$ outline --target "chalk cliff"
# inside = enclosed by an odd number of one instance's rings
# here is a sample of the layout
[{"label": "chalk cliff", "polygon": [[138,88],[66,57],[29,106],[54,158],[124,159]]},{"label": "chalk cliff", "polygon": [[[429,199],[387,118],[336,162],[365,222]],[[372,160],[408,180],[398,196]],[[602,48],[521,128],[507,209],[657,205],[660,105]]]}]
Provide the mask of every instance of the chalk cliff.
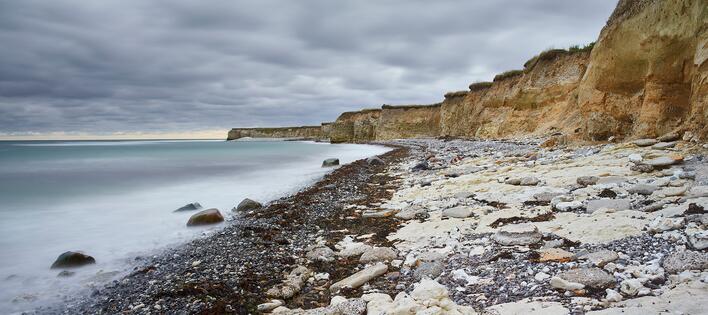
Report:
[{"label": "chalk cliff", "polygon": [[318,139],[316,140],[326,139],[322,132],[322,126],[302,126],[300,127],[263,128],[234,128],[229,131],[227,138],[227,140],[233,140],[246,137],[255,138],[297,138]]},{"label": "chalk cliff", "polygon": [[467,91],[446,93],[442,103],[429,105],[399,106],[384,105],[381,109],[371,109],[341,114],[336,121],[317,127],[266,129],[257,131],[253,129],[234,129],[229,134],[230,139],[248,134],[252,137],[269,136],[329,138],[333,142],[360,142],[406,138],[447,136],[452,137],[506,138],[563,134],[563,139],[586,141],[605,140],[612,136],[619,138],[636,138],[656,136],[672,131],[687,132],[697,139],[708,139],[708,62],[708,6],[704,0],[621,0],[603,28],[596,43],[583,49],[550,50],[533,57],[519,70],[509,71],[496,76],[492,82],[472,83]]}]

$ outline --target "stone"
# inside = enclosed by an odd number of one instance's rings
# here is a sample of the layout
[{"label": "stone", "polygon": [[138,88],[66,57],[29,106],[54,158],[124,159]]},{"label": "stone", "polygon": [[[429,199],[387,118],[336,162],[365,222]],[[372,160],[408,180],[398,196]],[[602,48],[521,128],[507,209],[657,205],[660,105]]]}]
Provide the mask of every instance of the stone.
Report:
[{"label": "stone", "polygon": [[216,224],[224,221],[224,218],[218,209],[214,208],[204,210],[196,213],[190,217],[187,223],[187,226],[196,226]]},{"label": "stone", "polygon": [[614,251],[602,249],[600,250],[581,255],[577,258],[582,260],[586,260],[599,267],[603,267],[608,263],[619,259],[619,255]]},{"label": "stone", "polygon": [[676,146],[676,142],[660,142],[653,145],[652,146],[653,149],[663,150],[675,147]]},{"label": "stone", "polygon": [[333,261],[335,257],[334,251],[328,247],[324,246],[318,246],[306,252],[306,258],[312,261],[321,261],[326,262]]},{"label": "stone", "polygon": [[667,218],[659,216],[657,217],[648,224],[648,231],[656,233],[668,231],[681,228],[685,225],[685,220],[683,217],[673,218]]},{"label": "stone", "polygon": [[592,213],[600,209],[606,208],[607,209],[613,209],[617,211],[628,210],[631,206],[631,199],[596,199],[594,200],[588,200],[586,206],[586,210],[588,213]]},{"label": "stone", "polygon": [[270,289],[265,294],[274,298],[278,298],[289,299],[300,291],[304,285],[306,280],[311,276],[312,272],[307,268],[303,266],[297,266],[287,275],[285,280],[281,284]]},{"label": "stone", "polygon": [[272,301],[268,302],[257,305],[257,310],[261,312],[268,312],[273,310],[283,305],[284,303],[283,301],[279,300],[270,300]]},{"label": "stone", "polygon": [[610,289],[606,289],[605,292],[606,292],[606,296],[605,299],[609,302],[618,302],[622,301],[623,298],[621,294],[618,292],[614,290]]},{"label": "stone", "polygon": [[561,278],[556,276],[557,277],[552,277],[550,281],[550,285],[554,288],[573,291],[574,290],[579,290],[583,289],[586,285],[565,280]]},{"label": "stone", "polygon": [[691,247],[697,250],[703,250],[708,248],[708,231],[703,230],[703,231],[696,230],[694,231],[688,231],[687,229],[686,233],[688,238],[689,244]]},{"label": "stone", "polygon": [[521,183],[521,179],[519,178],[509,178],[504,181],[505,184],[514,185],[520,185]]},{"label": "stone", "polygon": [[589,186],[597,184],[598,180],[599,182],[599,177],[595,176],[581,176],[576,179],[576,182],[580,185],[586,187],[584,186]]},{"label": "stone", "polygon": [[463,206],[457,206],[459,207],[449,208],[442,211],[442,217],[457,218],[465,218],[469,217],[473,215],[473,210],[471,207]]},{"label": "stone", "polygon": [[537,300],[527,298],[519,301],[499,304],[497,304],[486,308],[482,314],[489,315],[567,315],[572,313],[560,303],[556,302]]},{"label": "stone", "polygon": [[385,162],[380,158],[376,156],[372,157],[367,158],[367,164],[370,165],[374,166],[379,165],[385,165]]},{"label": "stone", "polygon": [[428,163],[426,162],[428,161],[423,161],[421,162],[416,164],[411,170],[415,172],[418,171],[429,170],[430,168]]},{"label": "stone", "polygon": [[655,139],[639,139],[632,142],[632,143],[640,147],[644,147],[653,145],[657,143],[658,141]]},{"label": "stone", "polygon": [[[343,314],[361,315],[366,313],[367,309],[367,303],[363,300],[359,298],[346,299],[342,297],[344,300],[337,301],[329,306],[323,309],[322,314],[330,314],[335,315],[340,314],[345,315]],[[318,314],[318,311],[313,313]]]},{"label": "stone", "polygon": [[197,210],[203,207],[197,202],[193,202],[179,208],[174,211],[175,212],[189,211],[196,210]]},{"label": "stone", "polygon": [[673,165],[681,162],[684,159],[680,156],[662,156],[651,159],[645,161],[644,164],[652,166],[654,168],[661,168]]},{"label": "stone", "polygon": [[654,167],[650,165],[646,164],[637,164],[630,167],[630,170],[637,172],[644,173],[649,173],[654,171]]},{"label": "stone", "polygon": [[260,209],[263,207],[261,203],[248,198],[244,198],[238,205],[235,209],[234,211],[238,212],[242,212],[256,210]]},{"label": "stone", "polygon": [[332,167],[340,165],[340,162],[338,158],[328,158],[330,159],[325,159],[322,163],[322,167]]},{"label": "stone", "polygon": [[563,193],[557,192],[540,192],[542,193],[537,193],[533,195],[534,200],[538,201],[539,202],[551,202],[551,200],[558,196],[563,195]]},{"label": "stone", "polygon": [[410,207],[397,212],[394,216],[397,218],[405,220],[410,220],[420,218],[421,216],[428,215],[427,210],[423,208],[420,208]]},{"label": "stone", "polygon": [[669,132],[657,138],[658,141],[665,142],[675,141],[680,139],[681,137],[680,133],[676,132]]},{"label": "stone", "polygon": [[370,280],[375,278],[384,274],[388,271],[388,265],[381,263],[379,263],[362,270],[340,281],[335,283],[330,286],[330,291],[334,293],[339,292],[343,288],[347,288],[356,289]]},{"label": "stone", "polygon": [[620,284],[620,291],[628,296],[636,296],[640,289],[644,288],[644,287],[640,281],[636,279],[626,279],[628,280],[623,280]]},{"label": "stone", "polygon": [[554,208],[559,211],[565,212],[570,211],[580,210],[584,208],[584,206],[582,202],[578,201],[573,201],[569,202],[560,202],[556,204]]},{"label": "stone", "polygon": [[54,263],[51,265],[51,269],[64,268],[72,268],[79,267],[91,264],[95,264],[95,260],[93,257],[80,252],[71,251],[67,251],[58,256]]},{"label": "stone", "polygon": [[655,192],[656,195],[668,197],[677,196],[681,196],[685,194],[687,192],[688,188],[684,186],[685,187],[670,187],[662,188],[662,189]]},{"label": "stone", "polygon": [[413,275],[414,281],[419,281],[425,278],[434,279],[438,277],[443,272],[445,268],[445,264],[439,260],[433,261],[426,261],[419,264],[415,269]]},{"label": "stone", "polygon": [[525,177],[520,180],[520,185],[525,186],[536,186],[540,181],[538,178],[534,177]]},{"label": "stone", "polygon": [[616,281],[614,277],[603,270],[595,267],[591,267],[589,268],[580,268],[568,270],[557,275],[557,277],[569,282],[578,283],[591,288],[600,289],[615,287]]},{"label": "stone", "polygon": [[390,261],[397,258],[397,251],[391,248],[387,247],[373,247],[365,251],[364,251],[360,258],[360,262],[363,263],[377,262]]},{"label": "stone", "polygon": [[546,273],[542,272],[538,272],[534,277],[535,280],[539,282],[542,282],[550,278],[551,276]]},{"label": "stone", "polygon": [[466,286],[469,285],[473,285],[479,282],[479,277],[477,276],[471,276],[466,273],[463,269],[456,269],[458,270],[454,270],[451,274],[454,281],[455,280],[459,282],[464,282]]},{"label": "stone", "polygon": [[708,268],[708,253],[692,251],[686,251],[674,252],[665,257],[662,262],[662,267],[670,274],[676,274],[686,270],[703,270]]},{"label": "stone", "polygon": [[538,254],[538,259],[535,259],[539,262],[547,262],[551,261],[558,262],[567,262],[575,260],[575,254],[559,248],[548,248],[544,249],[541,249],[535,252]]},{"label": "stone", "polygon": [[492,237],[494,241],[501,245],[528,245],[538,243],[542,238],[542,234],[540,233],[535,225],[528,223],[522,223],[520,224],[507,225],[499,229]]},{"label": "stone", "polygon": [[629,161],[633,163],[638,163],[642,162],[643,158],[641,154],[636,154],[630,154],[628,157]]},{"label": "stone", "polygon": [[626,191],[632,194],[647,195],[651,195],[652,193],[658,189],[658,187],[654,185],[646,184],[636,184],[632,186],[630,186]]}]

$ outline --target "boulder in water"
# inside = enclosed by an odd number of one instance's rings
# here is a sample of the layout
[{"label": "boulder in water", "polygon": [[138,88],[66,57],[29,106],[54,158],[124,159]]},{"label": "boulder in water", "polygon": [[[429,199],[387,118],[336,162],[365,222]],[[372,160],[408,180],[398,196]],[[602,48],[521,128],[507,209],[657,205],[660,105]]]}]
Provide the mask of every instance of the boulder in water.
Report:
[{"label": "boulder in water", "polygon": [[224,218],[218,209],[214,208],[201,211],[191,216],[187,222],[187,226],[196,226],[214,224],[219,223],[224,221]]},{"label": "boulder in water", "polygon": [[203,207],[197,202],[193,202],[193,203],[186,204],[186,205],[181,207],[174,211],[174,212],[189,211],[197,210]]},{"label": "boulder in water", "polygon": [[88,255],[81,253],[82,252],[67,251],[58,256],[58,257],[52,265],[50,269],[63,268],[73,268],[95,263],[95,259]]},{"label": "boulder in water", "polygon": [[325,159],[322,164],[322,167],[329,167],[338,166],[340,163],[338,158],[328,158],[330,159]]},{"label": "boulder in water", "polygon": [[242,200],[234,210],[234,211],[238,212],[242,212],[260,209],[264,206],[261,203],[248,198],[244,198],[246,199]]}]

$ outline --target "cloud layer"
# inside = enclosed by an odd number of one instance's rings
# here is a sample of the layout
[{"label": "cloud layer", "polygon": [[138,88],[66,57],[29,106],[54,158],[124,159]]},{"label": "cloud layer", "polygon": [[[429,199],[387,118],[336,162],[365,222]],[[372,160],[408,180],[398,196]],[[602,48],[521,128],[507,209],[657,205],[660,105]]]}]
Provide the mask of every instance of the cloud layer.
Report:
[{"label": "cloud layer", "polygon": [[241,0],[186,1],[182,0],[113,0],[91,1],[69,0],[0,0],[0,125],[0,133],[24,132],[171,131],[239,127],[313,124],[334,119],[344,111],[389,104],[419,104],[439,102],[446,91],[465,89],[470,82],[491,79],[495,73],[519,67],[538,51],[594,41],[617,0],[595,0],[405,1],[307,0],[303,1]]}]

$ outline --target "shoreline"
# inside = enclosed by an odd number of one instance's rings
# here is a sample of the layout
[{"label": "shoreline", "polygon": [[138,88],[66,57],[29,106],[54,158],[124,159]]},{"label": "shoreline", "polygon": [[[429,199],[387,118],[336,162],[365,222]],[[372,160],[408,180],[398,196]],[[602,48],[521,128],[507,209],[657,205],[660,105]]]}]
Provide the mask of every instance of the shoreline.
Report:
[{"label": "shoreline", "polygon": [[626,312],[656,313],[665,311],[699,314],[701,305],[708,303],[708,212],[708,144],[676,140],[651,147],[642,142],[606,143],[582,146],[541,146],[537,139],[513,141],[480,141],[456,139],[410,139],[371,143],[398,147],[382,156],[382,165],[362,160],[340,167],[312,186],[292,196],[281,198],[262,210],[251,213],[214,236],[196,240],[151,259],[127,278],[63,309],[54,309],[49,313],[159,313],[180,311],[185,314],[258,313],[291,314],[386,314],[400,310],[449,314],[582,314],[604,315]]},{"label": "shoreline", "polygon": [[[315,183],[293,194],[273,201],[256,213],[244,214],[239,218],[229,222],[223,229],[205,237],[198,238],[181,245],[159,251],[155,256],[145,258],[126,277],[101,286],[85,296],[74,296],[60,305],[41,307],[34,311],[41,314],[80,313],[108,313],[148,311],[136,303],[115,299],[129,296],[136,297],[149,292],[163,300],[173,300],[160,309],[186,310],[190,313],[212,314],[219,313],[255,313],[257,304],[266,298],[264,285],[274,285],[281,280],[280,268],[290,268],[296,261],[286,253],[294,251],[302,256],[308,242],[312,242],[320,227],[337,235],[344,224],[341,220],[326,219],[331,213],[316,207],[338,207],[334,212],[349,211],[353,209],[343,209],[337,200],[347,198],[356,203],[383,201],[391,186],[385,185],[372,190],[367,189],[363,197],[357,187],[366,187],[365,180],[371,177],[386,177],[385,173],[372,173],[381,171],[385,166],[369,166],[364,159],[339,167]],[[204,281],[197,281],[192,276],[206,269],[202,277],[213,276],[211,267],[228,269],[228,273],[215,273],[232,279],[208,284]],[[388,144],[373,143],[393,148],[379,157],[388,162],[398,161],[406,156],[408,149]],[[309,299],[303,306],[313,306],[330,300],[318,297]],[[308,213],[296,213],[299,202],[304,202]],[[170,287],[155,288],[154,281],[166,281]],[[235,287],[248,288],[238,294],[229,288]],[[191,305],[199,299],[212,300],[203,304]],[[234,280],[234,273],[246,277]],[[340,191],[344,188],[349,190],[340,193],[331,191],[335,189]],[[304,222],[316,217],[317,223]],[[180,275],[187,275],[184,279],[176,280]],[[295,232],[283,237],[285,231]],[[332,267],[333,273],[343,272]],[[264,261],[268,261],[268,265],[258,265]],[[258,283],[263,285],[251,285],[247,283]],[[220,255],[229,251],[225,256]]]}]

